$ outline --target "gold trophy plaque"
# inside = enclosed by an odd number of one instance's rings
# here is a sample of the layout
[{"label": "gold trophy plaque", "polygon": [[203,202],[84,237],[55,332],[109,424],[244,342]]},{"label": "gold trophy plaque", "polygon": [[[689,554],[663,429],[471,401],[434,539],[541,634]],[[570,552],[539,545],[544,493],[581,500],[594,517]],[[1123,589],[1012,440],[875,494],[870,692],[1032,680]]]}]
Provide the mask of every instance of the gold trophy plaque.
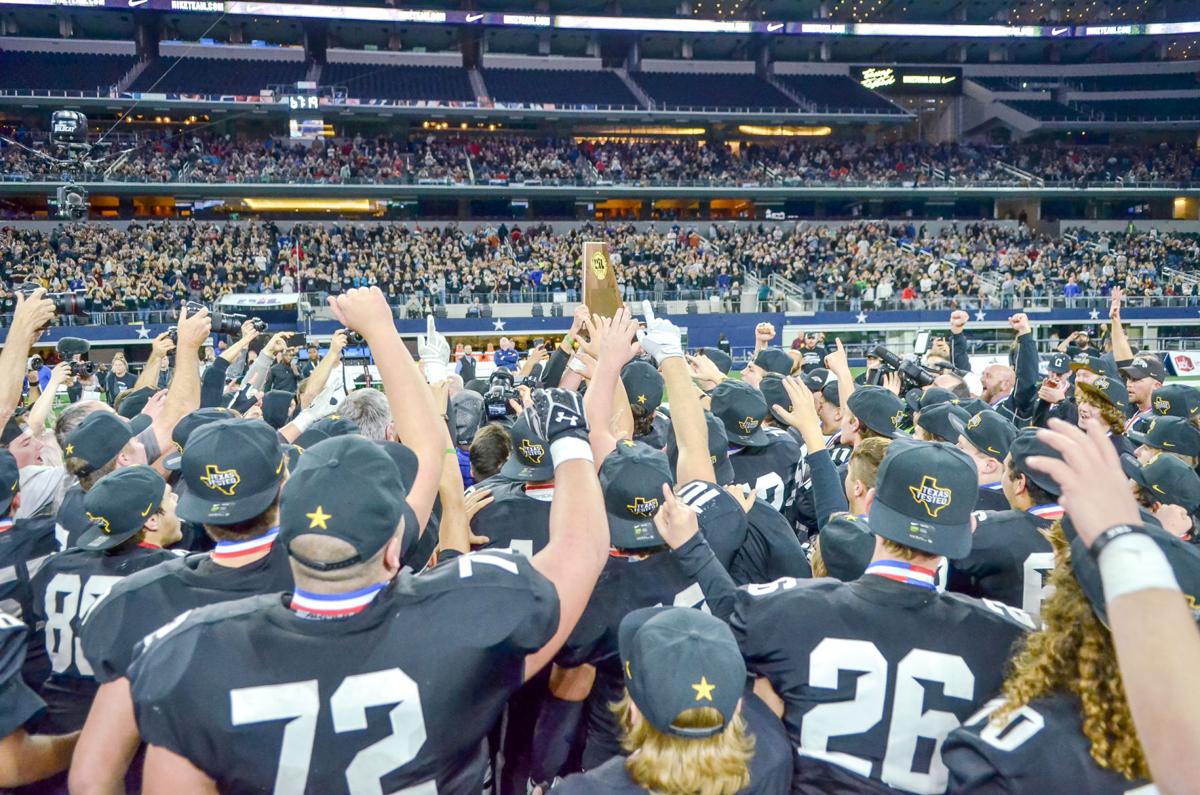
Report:
[{"label": "gold trophy plaque", "polygon": [[608,242],[587,241],[583,243],[583,300],[590,313],[608,317],[614,316],[616,310],[624,306],[622,298],[618,290],[615,270],[610,259]]}]

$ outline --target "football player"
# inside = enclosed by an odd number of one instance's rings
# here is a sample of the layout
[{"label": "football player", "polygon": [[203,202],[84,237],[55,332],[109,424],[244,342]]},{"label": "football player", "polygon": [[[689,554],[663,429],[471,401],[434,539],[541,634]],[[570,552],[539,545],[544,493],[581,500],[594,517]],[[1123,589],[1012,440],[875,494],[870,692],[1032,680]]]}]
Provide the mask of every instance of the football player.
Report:
[{"label": "football player", "polygon": [[983,410],[969,418],[965,423],[960,420],[951,420],[958,431],[957,446],[971,458],[978,470],[979,488],[978,511],[1006,510],[1009,506],[1003,491],[1003,478],[1004,462],[1017,429],[1014,425],[995,411]]},{"label": "football player", "polygon": [[470,520],[472,533],[489,540],[482,548],[510,549],[530,557],[543,549],[548,542],[551,505],[554,495],[554,468],[550,459],[548,442],[536,436],[530,427],[526,414],[516,418],[509,432],[512,450],[506,462],[497,475],[479,483],[473,491],[485,491],[490,499],[479,507]]},{"label": "football player", "polygon": [[868,525],[876,537],[875,555],[861,578],[848,584],[831,579],[800,581],[788,579],[731,591],[699,536],[667,538],[685,571],[695,572],[716,615],[728,614],[750,671],[766,679],[782,700],[785,722],[798,755],[792,792],[945,792],[948,774],[939,751],[946,734],[980,707],[1000,685],[1011,647],[1034,624],[1024,612],[1003,605],[936,591],[934,570],[940,556],[961,557],[970,549],[972,512],[978,488],[968,457],[947,444],[893,441],[879,470],[875,491],[869,500]]},{"label": "football player", "polygon": [[[0,450],[0,609],[12,617],[33,624],[33,594],[31,579],[56,549],[54,531],[55,523],[52,518],[14,519],[21,500],[19,467],[15,458],[8,450]],[[25,675],[31,681],[42,682],[49,673],[44,644],[36,643],[30,646],[28,656],[23,655]]]},{"label": "football player", "polygon": [[724,425],[731,446],[729,452],[736,482],[745,484],[774,509],[781,512],[791,505],[796,487],[796,480],[802,456],[800,447],[786,431],[777,428],[766,430],[761,426],[768,413],[766,400],[760,391],[742,382],[727,379],[712,391],[711,411]]},{"label": "football player", "polygon": [[[47,726],[58,732],[81,730],[99,685],[80,641],[81,626],[93,608],[126,576],[177,557],[163,548],[180,540],[179,521],[175,514],[176,497],[159,474],[146,465],[121,468],[100,479],[85,495],[83,508],[91,526],[77,539],[77,547],[51,557],[33,578],[33,621],[43,636],[52,671],[40,691],[48,703]],[[97,412],[93,417],[116,417]]]}]

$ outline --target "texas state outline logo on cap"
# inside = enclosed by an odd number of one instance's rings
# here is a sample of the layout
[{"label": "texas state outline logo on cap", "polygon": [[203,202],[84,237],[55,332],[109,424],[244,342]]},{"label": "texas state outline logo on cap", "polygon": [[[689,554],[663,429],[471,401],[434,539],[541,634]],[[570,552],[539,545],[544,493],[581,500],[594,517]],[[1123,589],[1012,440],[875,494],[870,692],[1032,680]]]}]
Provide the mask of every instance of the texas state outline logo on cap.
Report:
[{"label": "texas state outline logo on cap", "polygon": [[626,508],[633,515],[643,518],[651,518],[658,509],[660,500],[657,498],[646,499],[639,496],[634,499],[633,504],[627,504]]},{"label": "texas state outline logo on cap", "polygon": [[1153,408],[1159,413],[1165,415],[1169,413],[1171,409],[1171,405],[1170,401],[1162,397],[1157,397],[1153,399]]},{"label": "texas state outline logo on cap", "polygon": [[904,418],[904,413],[903,408],[891,416],[890,420],[894,428],[900,428]]},{"label": "texas state outline logo on cap", "polygon": [[977,413],[977,414],[970,418],[966,425],[967,429],[974,429],[978,427],[982,422],[982,418],[983,416],[982,412]]},{"label": "texas state outline logo on cap", "polygon": [[922,505],[930,517],[936,518],[941,510],[948,506],[952,500],[952,489],[940,486],[934,476],[925,475],[919,486],[910,486],[909,490],[914,501]]},{"label": "texas state outline logo on cap", "polygon": [[89,521],[97,524],[103,533],[107,535],[111,535],[111,526],[109,521],[106,517],[95,515],[90,512],[85,512]]},{"label": "texas state outline logo on cap", "polygon": [[522,439],[518,449],[524,456],[536,464],[540,464],[545,454],[545,450],[543,445],[535,443],[527,439]]},{"label": "texas state outline logo on cap", "polygon": [[738,422],[739,428],[745,433],[752,433],[758,428],[760,421],[748,415],[745,419]]},{"label": "texas state outline logo on cap", "polygon": [[236,469],[219,469],[217,465],[209,464],[206,468],[206,474],[200,478],[201,482],[210,489],[218,492],[226,496],[233,497],[237,487],[240,483],[240,475]]}]

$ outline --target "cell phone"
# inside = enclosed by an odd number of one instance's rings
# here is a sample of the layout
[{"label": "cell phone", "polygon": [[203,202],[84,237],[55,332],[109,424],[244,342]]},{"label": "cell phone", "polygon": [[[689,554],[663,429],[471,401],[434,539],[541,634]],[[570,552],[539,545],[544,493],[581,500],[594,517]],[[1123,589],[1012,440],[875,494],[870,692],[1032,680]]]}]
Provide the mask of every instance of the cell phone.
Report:
[{"label": "cell phone", "polygon": [[285,338],[286,346],[293,348],[300,348],[305,347],[307,340],[305,333],[294,333]]},{"label": "cell phone", "polygon": [[544,338],[534,338],[532,341],[532,346],[536,348],[545,346],[545,342]]},{"label": "cell phone", "polygon": [[929,347],[930,337],[930,332],[927,330],[922,330],[917,332],[914,347],[914,351],[918,356],[923,355],[926,353]]}]

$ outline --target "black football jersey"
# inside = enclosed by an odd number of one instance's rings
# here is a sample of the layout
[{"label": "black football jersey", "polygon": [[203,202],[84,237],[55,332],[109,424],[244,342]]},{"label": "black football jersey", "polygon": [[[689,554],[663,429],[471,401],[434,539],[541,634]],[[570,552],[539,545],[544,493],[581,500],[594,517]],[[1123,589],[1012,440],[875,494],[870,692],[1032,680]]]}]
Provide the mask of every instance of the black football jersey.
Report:
[{"label": "black football jersey", "polygon": [[[738,795],[786,795],[790,792],[794,754],[780,721],[759,698],[748,689],[743,697],[741,713],[749,732],[755,739],[754,755],[749,764],[750,785],[739,791]],[[559,795],[635,795],[650,792],[633,782],[625,767],[625,757],[618,756],[585,773],[569,776],[550,791]]]},{"label": "black football jersey", "polygon": [[610,557],[594,589],[587,607],[556,660],[560,666],[575,667],[586,663],[596,666],[596,678],[587,702],[587,742],[584,754],[584,766],[593,766],[621,752],[617,723],[608,705],[620,699],[625,684],[619,660],[618,627],[625,615],[640,608],[659,606],[680,606],[706,609],[703,593],[698,583],[684,574],[675,559],[668,553],[660,552],[642,559],[620,556]]},{"label": "black football jersey", "polygon": [[978,496],[976,506],[976,511],[1004,511],[1010,508],[1008,501],[998,483],[993,486],[981,486],[978,491]]},{"label": "black football jersey", "polygon": [[1145,780],[1132,781],[1113,771],[1102,768],[1090,757],[1090,742],[1082,732],[1081,706],[1073,695],[1061,693],[1033,701],[1010,714],[1001,726],[992,725],[988,719],[1004,702],[1003,698],[994,699],[947,737],[942,750],[943,760],[949,770],[950,791],[957,793],[1087,793],[1091,795],[1156,795],[1158,789]]},{"label": "black football jersey", "polygon": [[730,449],[730,461],[733,468],[736,483],[746,483],[765,501],[776,510],[781,512],[791,506],[803,457],[801,446],[784,430],[766,427],[765,432],[770,442],[767,446],[735,448]]},{"label": "black football jersey", "polygon": [[148,635],[171,622],[176,616],[191,609],[256,595],[290,591],[293,586],[291,569],[283,546],[276,543],[265,557],[238,569],[217,565],[206,552],[173,559],[138,572],[118,582],[88,615],[81,628],[82,649],[98,683],[106,683],[125,676],[132,661],[135,646]]},{"label": "black football jersey", "polygon": [[32,578],[56,551],[55,522],[53,518],[17,519],[10,528],[0,532],[0,611],[26,623],[31,634],[24,656],[25,679],[30,682],[40,683],[50,674],[44,645],[37,633],[39,628],[33,614],[33,599]]},{"label": "black football jersey", "polygon": [[727,568],[734,582],[739,585],[772,582],[782,577],[811,578],[811,568],[800,541],[787,520],[776,510],[761,499],[757,499],[748,515],[748,529],[745,541]]},{"label": "black football jersey", "polygon": [[677,497],[697,513],[699,526],[718,561],[727,568],[745,542],[748,529],[748,516],[736,499],[717,484],[700,480],[695,480],[676,488]]},{"label": "black football jersey", "polygon": [[75,546],[79,537],[86,531],[90,523],[83,508],[84,490],[75,482],[65,491],[57,517],[56,536],[61,550],[66,550]]},{"label": "black football jersey", "polygon": [[1027,614],[1005,605],[938,592],[869,574],[853,582],[784,579],[739,590],[731,625],[752,673],[766,677],[785,703],[784,723],[798,753],[793,788],[795,793],[945,792],[948,774],[939,754],[943,738],[998,691],[1012,646],[1033,624]]},{"label": "black football jersey", "polygon": [[487,487],[492,489],[493,502],[480,510],[471,520],[471,529],[474,534],[490,538],[484,548],[509,549],[530,557],[541,551],[549,542],[549,527],[551,503],[526,495],[522,483],[487,482]]},{"label": "black football jersey", "polygon": [[404,570],[361,614],[325,621],[301,617],[288,608],[288,594],[258,596],[191,610],[145,640],[129,671],[137,722],[144,741],[183,756],[215,780],[222,793],[303,792],[315,793],[408,792],[475,795],[481,790],[485,761],[481,741],[524,678],[524,658],[550,640],[558,625],[558,598],[553,586],[523,556],[493,550],[456,557],[416,577]]},{"label": "black football jersey", "polygon": [[48,717],[55,732],[77,731],[83,724],[98,686],[92,667],[82,650],[80,627],[93,608],[125,577],[148,567],[177,558],[175,554],[158,548],[137,546],[123,553],[110,555],[75,548],[51,557],[33,579],[34,600],[33,611],[50,662],[51,672],[40,690],[48,705]]},{"label": "black football jersey", "polygon": [[22,675],[22,668],[26,654],[27,629],[24,623],[14,616],[0,610],[0,739],[4,738],[27,723],[43,709],[44,703],[26,683]]},{"label": "black football jersey", "polygon": [[660,411],[656,413],[648,433],[640,436],[635,436],[635,440],[642,442],[658,450],[665,450],[670,431],[671,419]]},{"label": "black football jersey", "polygon": [[993,599],[1023,610],[1036,618],[1045,594],[1045,581],[1054,567],[1054,553],[1045,533],[1053,521],[1018,509],[985,514],[978,521],[973,537],[971,552],[966,558],[950,562],[946,589],[978,598]]}]

